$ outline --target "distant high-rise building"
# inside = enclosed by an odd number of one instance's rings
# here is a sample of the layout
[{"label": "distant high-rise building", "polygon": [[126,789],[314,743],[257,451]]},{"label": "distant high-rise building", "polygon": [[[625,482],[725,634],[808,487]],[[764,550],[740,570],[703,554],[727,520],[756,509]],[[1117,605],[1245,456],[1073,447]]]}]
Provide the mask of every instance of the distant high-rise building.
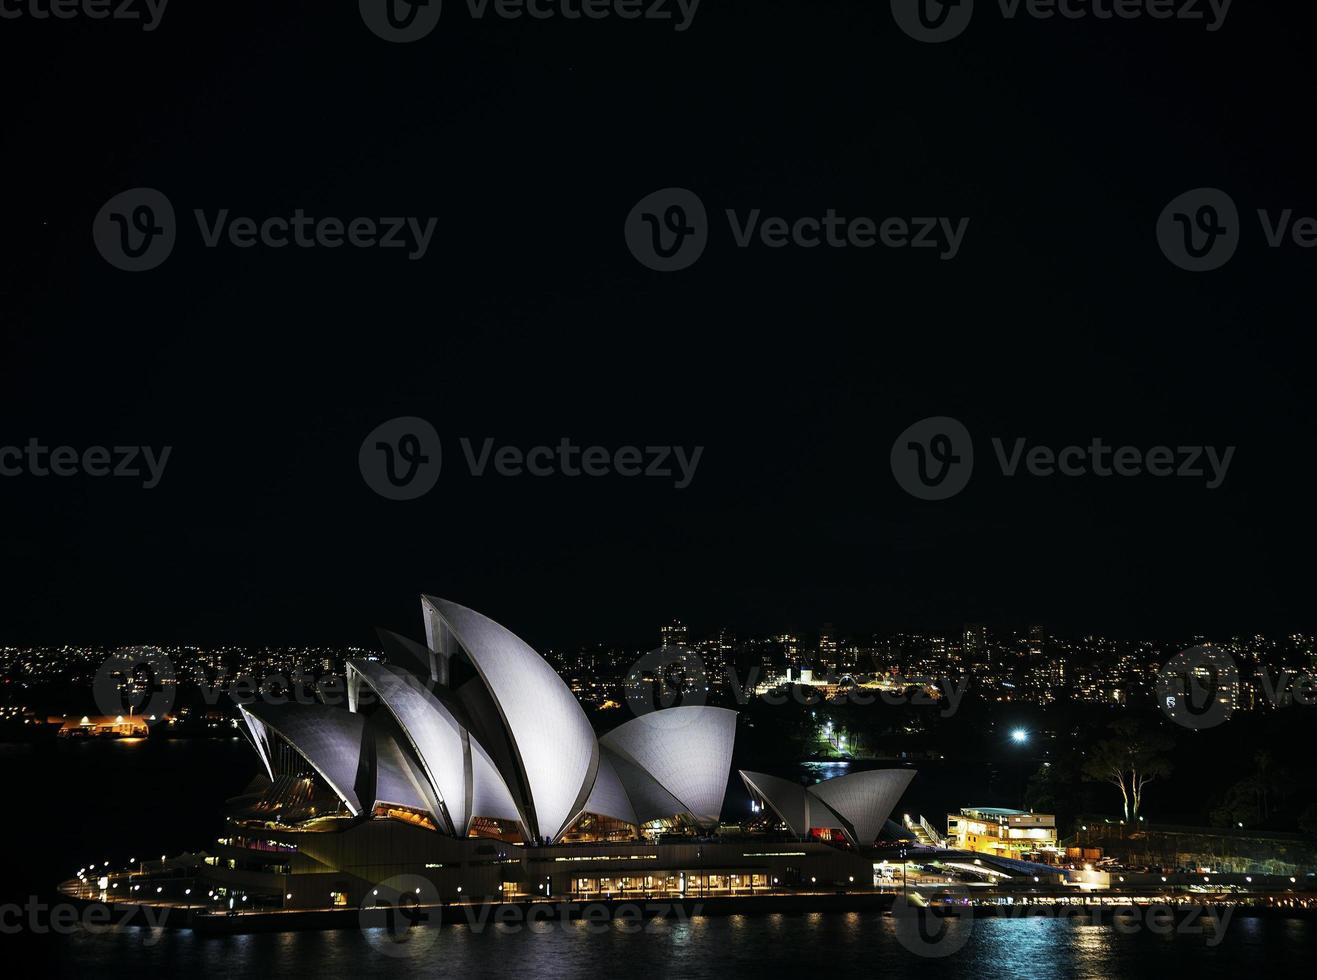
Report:
[{"label": "distant high-rise building", "polygon": [[1035,624],[1028,627],[1028,651],[1029,657],[1033,660],[1037,660],[1041,658],[1043,654],[1044,636],[1043,625]]},{"label": "distant high-rise building", "polygon": [[730,630],[724,628],[719,630],[716,642],[716,647],[719,661],[725,666],[733,665],[736,659],[735,650],[736,646],[734,638]]},{"label": "distant high-rise building", "polygon": [[980,624],[972,624],[966,626],[963,633],[963,649],[964,657],[967,662],[989,663],[991,658],[989,649],[987,627]]},{"label": "distant high-rise building", "polygon": [[822,628],[820,632],[818,652],[820,662],[825,666],[836,667],[838,659],[837,655],[838,649],[837,642],[832,624],[827,622]]},{"label": "distant high-rise building", "polygon": [[781,647],[785,663],[788,667],[798,665],[800,660],[798,637],[793,634],[780,634],[773,638]]},{"label": "distant high-rise building", "polygon": [[1048,671],[1050,684],[1054,688],[1061,688],[1066,686],[1068,678],[1067,664],[1064,658],[1058,657],[1049,664]]},{"label": "distant high-rise building", "polygon": [[687,627],[678,620],[674,620],[669,624],[662,626],[660,630],[661,638],[661,646],[666,647],[673,646],[686,647],[688,636]]}]

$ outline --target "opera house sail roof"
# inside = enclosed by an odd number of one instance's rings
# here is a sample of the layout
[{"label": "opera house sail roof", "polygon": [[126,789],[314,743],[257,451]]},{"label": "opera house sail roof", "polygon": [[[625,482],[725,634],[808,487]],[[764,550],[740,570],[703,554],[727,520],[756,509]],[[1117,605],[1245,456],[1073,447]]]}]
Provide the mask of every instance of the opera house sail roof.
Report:
[{"label": "opera house sail roof", "polygon": [[[457,837],[469,836],[477,820],[511,825],[526,843],[561,840],[587,813],[632,826],[656,820],[678,820],[706,830],[718,822],[729,773],[737,719],[734,711],[706,706],[673,708],[635,718],[598,739],[580,704],[562,679],[527,643],[488,617],[450,601],[426,596],[422,600],[426,631],[425,646],[394,634],[381,634],[391,663],[364,657],[348,661],[348,707],[298,703],[241,705],[247,731],[281,800],[291,800],[290,779],[330,792],[352,817],[381,813],[400,817]],[[308,789],[295,799],[305,802],[313,795]]]},{"label": "opera house sail roof", "polygon": [[807,787],[776,776],[741,770],[740,775],[748,791],[772,811],[798,836],[805,836],[814,826],[840,829],[853,845],[872,846],[916,772],[907,768],[856,772],[825,780]]}]

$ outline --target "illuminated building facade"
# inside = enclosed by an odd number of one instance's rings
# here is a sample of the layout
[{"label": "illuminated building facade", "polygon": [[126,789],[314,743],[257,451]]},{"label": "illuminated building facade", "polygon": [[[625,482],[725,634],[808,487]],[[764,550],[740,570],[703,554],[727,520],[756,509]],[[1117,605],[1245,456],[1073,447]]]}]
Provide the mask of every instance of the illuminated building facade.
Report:
[{"label": "illuminated building facade", "polygon": [[1057,833],[1054,815],[1012,809],[978,807],[961,809],[958,814],[949,814],[947,818],[947,831],[948,845],[954,848],[988,854],[1000,857],[1019,858],[1044,851],[1055,852],[1057,845]]}]

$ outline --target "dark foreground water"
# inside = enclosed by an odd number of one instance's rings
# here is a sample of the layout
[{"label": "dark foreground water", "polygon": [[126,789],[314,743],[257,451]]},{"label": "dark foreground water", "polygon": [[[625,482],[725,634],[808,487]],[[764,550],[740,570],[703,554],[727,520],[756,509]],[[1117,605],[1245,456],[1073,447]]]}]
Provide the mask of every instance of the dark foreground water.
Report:
[{"label": "dark foreground water", "polygon": [[[1317,922],[1234,918],[1223,931],[1206,924],[1163,931],[1159,921],[1140,920],[1126,929],[1055,919],[982,919],[952,923],[944,945],[927,946],[892,918],[856,913],[744,916],[604,924],[579,922],[476,928],[463,924],[409,931],[401,943],[380,929],[216,937],[131,927],[96,934],[76,928],[56,934],[26,925],[15,932],[12,911],[0,939],[6,967],[42,977],[97,978],[276,976],[292,978],[459,977],[597,978],[638,977],[745,978],[841,976],[998,978],[1145,977],[1161,980],[1310,972],[1317,949]],[[21,806],[6,806],[4,903],[57,900],[52,886],[92,860],[123,864],[130,856],[203,847],[221,826],[217,815],[223,799],[240,792],[255,770],[249,750],[240,742],[153,740],[140,743],[79,743],[42,746],[0,746],[0,762]]]},{"label": "dark foreground water", "polygon": [[100,936],[69,936],[61,945],[55,972],[68,977],[122,976],[317,977],[526,977],[549,978],[681,977],[706,978],[789,976],[927,976],[1025,978],[1125,976],[1159,978],[1305,973],[1312,967],[1313,929],[1312,924],[1237,919],[1214,948],[1206,936],[1121,935],[1113,928],[1056,920],[979,920],[969,925],[966,945],[953,954],[937,959],[920,957],[902,945],[892,918],[843,913],[692,919],[689,923],[657,922],[631,934],[616,925],[574,923],[513,931],[496,926],[479,933],[465,926],[410,931],[407,942],[395,945],[386,934],[352,931],[270,934],[217,938],[134,930]]}]

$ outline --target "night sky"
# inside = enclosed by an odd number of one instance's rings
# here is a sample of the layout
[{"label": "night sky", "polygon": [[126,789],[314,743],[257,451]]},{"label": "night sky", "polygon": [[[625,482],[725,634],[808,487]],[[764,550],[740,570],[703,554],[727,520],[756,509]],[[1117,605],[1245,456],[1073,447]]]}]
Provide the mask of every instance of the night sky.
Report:
[{"label": "night sky", "polygon": [[[649,21],[473,21],[463,2],[448,0],[438,30],[414,44],[388,44],[365,29],[357,4],[170,4],[155,32],[114,21],[0,21],[5,102],[0,446],[172,445],[159,487],[125,478],[2,476],[0,643],[369,644],[376,624],[420,634],[419,593],[441,594],[493,616],[539,647],[605,640],[655,645],[659,623],[680,616],[694,632],[953,629],[967,622],[1132,636],[1310,631],[1314,420],[1309,353],[1317,250],[1265,247],[1256,209],[1317,215],[1310,142],[1315,87],[1309,4],[1236,3],[1217,32],[1196,22],[1004,20],[996,4],[980,0],[969,30],[946,44],[921,44],[898,30],[885,0],[837,3],[705,0],[687,32]],[[924,249],[736,248],[724,209],[784,216],[969,217],[965,244],[952,262]],[[203,247],[192,209],[243,216],[436,217],[434,240],[420,262],[397,250]],[[1001,476],[991,437],[1034,445],[1237,446],[1221,488],[1190,479]],[[468,476],[458,438],[508,445],[703,446],[694,480]],[[133,275],[111,267],[92,244],[92,220],[111,196],[140,185],[164,191],[179,214],[179,244],[161,267]],[[1182,272],[1159,251],[1154,225],[1174,196],[1204,186],[1227,190],[1244,220],[1239,253],[1215,273]],[[973,434],[976,466],[968,488],[949,501],[919,501],[897,486],[888,457],[898,433],[927,416],[954,416]],[[399,415],[429,419],[444,442],[444,473],[421,500],[386,501],[362,480],[357,451],[372,428]],[[651,272],[627,251],[622,225],[640,198],[667,186],[692,189],[712,221],[707,252],[683,272]]]}]

